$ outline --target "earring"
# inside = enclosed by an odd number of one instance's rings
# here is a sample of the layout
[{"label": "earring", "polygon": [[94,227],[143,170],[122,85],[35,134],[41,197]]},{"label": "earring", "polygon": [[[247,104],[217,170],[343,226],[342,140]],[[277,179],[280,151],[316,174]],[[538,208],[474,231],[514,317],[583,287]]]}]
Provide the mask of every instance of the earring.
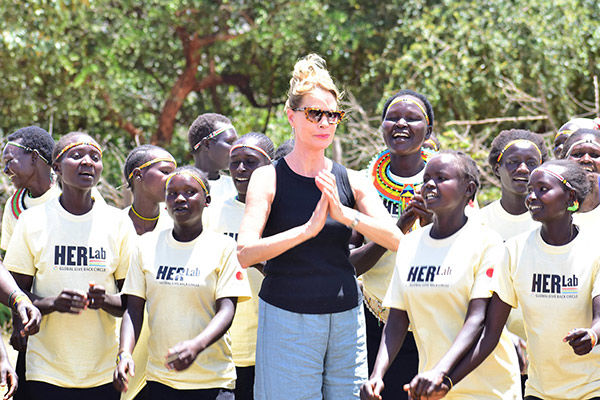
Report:
[{"label": "earring", "polygon": [[579,204],[578,200],[575,200],[573,203],[573,205],[567,207],[567,210],[572,212],[576,212],[579,208]]}]

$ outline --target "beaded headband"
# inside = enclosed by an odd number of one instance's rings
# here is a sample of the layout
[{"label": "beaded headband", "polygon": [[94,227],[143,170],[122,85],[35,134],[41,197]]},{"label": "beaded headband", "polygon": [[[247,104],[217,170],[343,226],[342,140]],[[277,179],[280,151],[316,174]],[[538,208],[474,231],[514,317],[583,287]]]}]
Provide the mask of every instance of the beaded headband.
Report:
[{"label": "beaded headband", "polygon": [[430,144],[436,152],[440,150],[439,149],[437,145],[434,140],[431,139],[427,139],[423,142]]},{"label": "beaded headband", "polygon": [[231,124],[227,126],[222,128],[214,131],[202,139],[197,143],[193,146],[193,151],[197,150],[200,146],[203,140],[208,140],[213,138],[226,131],[231,129],[234,130],[234,128]]},{"label": "beaded headband", "polygon": [[538,167],[532,171],[531,176],[532,174],[538,171],[545,172],[551,175],[557,179],[562,183],[569,189],[575,191],[574,187],[561,175],[547,168],[543,167]]},{"label": "beaded headband", "polygon": [[231,147],[230,154],[230,156],[234,149],[243,148],[249,148],[257,151],[264,155],[268,160],[270,162],[272,161],[270,156],[267,154],[265,150],[259,147],[254,145],[242,144],[238,144]]},{"label": "beaded headband", "polygon": [[570,135],[575,132],[572,130],[563,130],[556,133],[554,140],[556,140],[559,136],[564,135]]},{"label": "beaded headband", "polygon": [[165,189],[167,188],[169,183],[174,176],[179,175],[183,175],[191,177],[199,183],[202,188],[204,192],[206,197],[208,197],[209,193],[207,188],[204,182],[195,174],[184,170],[185,171],[180,171],[170,174],[166,181],[165,185]]},{"label": "beaded headband", "polygon": [[540,163],[542,159],[542,154],[538,146],[533,142],[529,140],[525,139],[517,139],[507,143],[500,153],[497,159],[497,163],[499,163],[503,156],[503,155],[508,148],[517,143],[528,143],[533,145],[537,151],[540,157]]},{"label": "beaded headband", "polygon": [[177,163],[173,158],[167,157],[163,157],[161,158],[156,158],[144,163],[138,167],[134,168],[134,169],[128,176],[128,180],[130,180],[133,176],[134,170],[137,169],[141,170],[142,169],[159,162],[164,161],[173,163],[177,168]]},{"label": "beaded headband", "polygon": [[8,141],[6,144],[4,150],[9,145],[10,145],[21,148],[22,149],[29,152],[36,152],[41,159],[47,164],[49,164],[49,161],[43,156],[40,153],[37,149],[33,149],[29,147],[14,141]]},{"label": "beaded headband", "polygon": [[58,161],[64,153],[73,148],[78,146],[87,145],[93,146],[95,148],[99,151],[101,158],[102,156],[102,151],[98,145],[96,143],[83,141],[79,141],[70,144],[64,147],[58,154],[56,158],[56,161]]},{"label": "beaded headband", "polygon": [[590,139],[583,139],[576,141],[572,144],[571,145],[564,158],[566,158],[570,156],[573,149],[576,145],[583,144],[591,144],[597,146],[595,147],[600,147],[600,144]]},{"label": "beaded headband", "polygon": [[420,103],[415,100],[411,98],[403,97],[397,97],[392,101],[388,107],[388,111],[391,106],[392,106],[400,102],[409,102],[414,104],[418,106],[418,107],[422,112],[425,118],[428,125],[430,124],[429,118],[424,108]]}]

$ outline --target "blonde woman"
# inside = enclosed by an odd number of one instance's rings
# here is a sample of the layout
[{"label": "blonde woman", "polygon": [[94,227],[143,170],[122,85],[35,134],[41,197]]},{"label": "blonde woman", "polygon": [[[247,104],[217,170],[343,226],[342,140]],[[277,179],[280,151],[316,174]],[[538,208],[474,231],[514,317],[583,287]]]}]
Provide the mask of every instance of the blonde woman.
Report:
[{"label": "blonde woman", "polygon": [[344,167],[325,157],[325,151],[332,143],[337,126],[345,112],[338,110],[339,92],[326,69],[324,60],[316,55],[310,55],[296,62],[285,110],[295,136],[295,143],[292,152],[274,164],[258,168],[251,177],[246,200],[246,208],[238,239],[238,257],[243,267],[266,261],[265,275],[260,294],[256,364],[255,399],[279,399],[282,393],[293,399],[341,399],[358,398],[361,383],[367,378],[366,345],[362,297],[349,256],[348,244],[353,228],[372,240],[393,251],[397,249],[401,234],[374,192],[369,192],[369,185],[350,177]]}]

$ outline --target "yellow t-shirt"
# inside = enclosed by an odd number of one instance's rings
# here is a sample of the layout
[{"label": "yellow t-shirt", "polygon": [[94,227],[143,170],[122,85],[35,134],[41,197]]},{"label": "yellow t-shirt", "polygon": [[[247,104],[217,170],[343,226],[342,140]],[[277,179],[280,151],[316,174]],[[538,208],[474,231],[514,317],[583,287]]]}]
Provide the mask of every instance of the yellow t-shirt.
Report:
[{"label": "yellow t-shirt", "polygon": [[597,251],[590,251],[597,247],[597,239],[593,233],[582,230],[572,242],[563,246],[552,246],[544,242],[538,229],[515,237],[506,242],[507,251],[505,264],[498,269],[495,280],[495,290],[503,301],[514,307],[519,304],[523,311],[529,358],[529,366],[525,394],[549,400],[568,399],[588,399],[600,395],[600,350],[597,346],[590,354],[579,356],[574,353],[570,345],[562,340],[572,328],[590,328],[592,318],[592,298],[600,294],[600,277],[598,273],[600,257]]},{"label": "yellow t-shirt", "polygon": [[211,201],[211,205],[214,205],[225,200],[237,196],[237,191],[231,177],[227,175],[220,174],[219,179],[215,180],[209,180]]},{"label": "yellow t-shirt", "polygon": [[145,299],[149,319],[150,335],[148,343],[149,356],[147,370],[147,380],[159,382],[176,389],[234,388],[236,376],[231,353],[230,339],[228,333],[201,353],[189,368],[180,372],[166,370],[165,357],[171,347],[182,341],[192,339],[202,332],[215,315],[217,298],[238,297],[239,302],[246,300],[251,296],[247,275],[237,261],[235,241],[227,236],[205,230],[192,242],[177,242],[172,235],[172,229],[157,232],[148,233],[139,238],[137,250],[133,254],[131,266],[123,289],[124,293]]},{"label": "yellow t-shirt", "polygon": [[21,212],[25,210],[44,203],[49,200],[59,196],[61,192],[56,185],[54,185],[42,195],[36,198],[29,197],[27,189],[22,189],[18,190],[10,197],[5,205],[3,212],[0,245],[0,247],[3,251],[7,249],[16,224]]},{"label": "yellow t-shirt", "polygon": [[584,213],[580,212],[573,213],[573,223],[581,228],[586,230],[590,228],[596,231],[600,225],[600,206],[597,206],[596,208],[590,211]]},{"label": "yellow t-shirt", "polygon": [[[405,310],[408,314],[418,348],[421,372],[432,369],[449,349],[463,325],[470,300],[478,298],[490,298],[493,271],[501,261],[504,250],[501,239],[497,234],[476,221],[469,220],[459,231],[445,239],[434,239],[430,237],[431,225],[412,232],[402,238],[397,254],[396,265],[391,284],[384,300],[384,306]],[[447,399],[521,399],[519,366],[515,350],[509,338],[503,333],[498,346],[483,363],[448,393]]]},{"label": "yellow t-shirt", "polygon": [[[247,268],[247,273],[252,295],[252,299],[242,303],[237,306],[235,316],[231,327],[229,331],[231,336],[232,350],[233,359],[236,366],[241,367],[246,367],[255,365],[256,346],[258,323],[258,310],[259,306],[258,295],[264,277],[262,273],[254,268]],[[213,231],[227,235],[237,240],[237,236],[246,205],[233,198],[232,198],[219,205],[209,207],[205,212],[208,216],[208,223]]]},{"label": "yellow t-shirt", "polygon": [[[539,222],[533,220],[529,212],[518,215],[509,214],[501,205],[500,200],[497,200],[480,210],[480,214],[482,222],[498,233],[502,238],[505,241],[524,232],[528,232],[540,226]],[[525,339],[525,333],[522,312],[519,306],[512,310],[507,321],[506,325],[509,331]]]},{"label": "yellow t-shirt", "polygon": [[[9,270],[17,273],[34,276],[32,292],[41,297],[57,296],[64,288],[88,290],[90,281],[103,286],[107,293],[117,293],[116,280],[124,279],[129,265],[131,249],[131,235],[130,222],[125,219],[121,210],[96,201],[91,211],[83,215],[72,215],[60,205],[57,197],[41,205],[27,210],[21,214],[5,257],[4,263]],[[104,311],[85,309],[80,315],[55,312],[43,316],[39,333],[29,338],[27,353],[27,379],[45,382],[62,387],[82,388],[93,387],[111,382],[117,345],[117,319]]]}]

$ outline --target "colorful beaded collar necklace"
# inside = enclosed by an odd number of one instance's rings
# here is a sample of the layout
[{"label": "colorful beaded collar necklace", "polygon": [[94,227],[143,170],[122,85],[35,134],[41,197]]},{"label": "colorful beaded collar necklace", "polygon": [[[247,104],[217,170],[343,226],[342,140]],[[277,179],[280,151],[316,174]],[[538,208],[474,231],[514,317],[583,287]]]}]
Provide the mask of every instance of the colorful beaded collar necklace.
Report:
[{"label": "colorful beaded collar necklace", "polygon": [[[390,168],[391,156],[390,151],[386,149],[374,157],[369,166],[369,175],[372,180],[375,187],[381,197],[401,205],[401,210],[404,210],[410,200],[414,195],[416,190],[423,182],[408,183],[404,184],[394,181],[390,176]],[[435,154],[427,149],[421,149],[421,156],[425,164]]]}]

